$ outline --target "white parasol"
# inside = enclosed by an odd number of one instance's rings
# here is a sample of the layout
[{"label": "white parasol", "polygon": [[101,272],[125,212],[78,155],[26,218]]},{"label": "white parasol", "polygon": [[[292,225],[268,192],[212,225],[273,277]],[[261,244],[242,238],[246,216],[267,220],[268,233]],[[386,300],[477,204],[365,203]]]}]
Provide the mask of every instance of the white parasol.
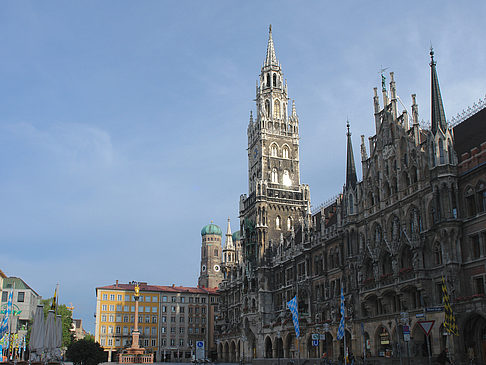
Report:
[{"label": "white parasol", "polygon": [[[35,312],[33,322],[30,338],[29,344],[29,348],[31,355],[31,360],[39,361],[40,357],[44,350],[44,343],[45,329],[44,316],[43,305],[38,305]],[[39,356],[39,359],[34,359],[35,355]]]}]

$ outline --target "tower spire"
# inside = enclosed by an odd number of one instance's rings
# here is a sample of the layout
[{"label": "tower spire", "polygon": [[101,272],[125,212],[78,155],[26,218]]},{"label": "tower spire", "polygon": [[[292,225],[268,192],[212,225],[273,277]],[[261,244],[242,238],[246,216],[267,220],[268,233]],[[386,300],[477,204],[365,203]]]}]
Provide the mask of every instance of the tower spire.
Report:
[{"label": "tower spire", "polygon": [[272,35],[272,27],[270,23],[269,30],[269,38],[267,48],[266,58],[264,66],[270,66],[275,65],[273,66],[278,66],[278,62],[276,56],[273,40]]},{"label": "tower spire", "polygon": [[346,177],[346,187],[348,188],[350,187],[355,188],[357,181],[356,170],[353,151],[351,138],[350,125],[348,120],[347,123],[347,154]]},{"label": "tower spire", "polygon": [[431,126],[432,132],[435,136],[439,128],[444,134],[447,129],[447,124],[445,116],[443,104],[440,91],[437,73],[436,68],[436,63],[434,59],[434,52],[432,46],[430,49],[431,63],[430,61],[431,73]]},{"label": "tower spire", "polygon": [[228,218],[227,223],[227,230],[225,244],[225,248],[226,250],[230,249],[230,250],[234,249],[233,245],[231,228],[230,225],[230,218]]}]

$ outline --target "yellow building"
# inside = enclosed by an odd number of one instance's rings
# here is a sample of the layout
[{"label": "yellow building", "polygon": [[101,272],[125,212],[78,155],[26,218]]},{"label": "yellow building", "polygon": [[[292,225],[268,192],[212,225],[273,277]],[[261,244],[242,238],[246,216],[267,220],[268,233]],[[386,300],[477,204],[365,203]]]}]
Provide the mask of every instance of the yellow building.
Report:
[{"label": "yellow building", "polygon": [[[117,280],[115,285],[96,288],[96,295],[97,299],[96,314],[95,340],[107,351],[111,352],[118,352],[131,344],[131,333],[133,329],[135,321],[135,311],[134,284],[119,284]],[[158,329],[160,293],[150,286],[142,283],[139,304],[139,310],[138,319],[140,335],[140,345],[145,348],[150,352],[156,353],[158,346]]]},{"label": "yellow building", "polygon": [[[158,286],[145,283],[139,283],[140,288],[139,311],[138,319],[140,335],[140,346],[153,353],[156,361],[176,359],[180,361],[190,361],[194,352],[197,341],[205,341],[206,357],[210,357],[216,350],[214,342],[214,319],[218,303],[216,289],[173,286]],[[96,288],[97,303],[96,308],[96,316],[95,339],[109,354],[109,360],[115,361],[117,353],[130,346],[132,339],[131,335],[135,321],[135,308],[134,291],[135,283],[122,284],[117,282],[113,285]]]}]

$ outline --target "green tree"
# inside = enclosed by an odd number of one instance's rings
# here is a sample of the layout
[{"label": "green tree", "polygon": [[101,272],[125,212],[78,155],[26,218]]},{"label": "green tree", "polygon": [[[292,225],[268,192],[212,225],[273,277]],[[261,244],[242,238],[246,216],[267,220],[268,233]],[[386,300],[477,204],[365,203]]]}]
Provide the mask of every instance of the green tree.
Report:
[{"label": "green tree", "polygon": [[84,339],[88,341],[95,342],[95,338],[94,335],[93,335],[89,333],[87,333],[84,338]]},{"label": "green tree", "polygon": [[[63,340],[62,347],[68,347],[73,341],[73,333],[71,332],[73,320],[72,319],[72,312],[67,306],[63,304],[58,304],[56,311],[57,315],[61,315],[62,324]],[[52,298],[49,299],[41,300],[41,303],[44,307],[44,315],[47,319],[47,315],[52,303]]]},{"label": "green tree", "polygon": [[72,342],[69,346],[66,353],[66,358],[71,361],[76,365],[96,365],[102,362],[107,362],[107,354],[99,344],[99,343],[84,339],[82,339]]}]

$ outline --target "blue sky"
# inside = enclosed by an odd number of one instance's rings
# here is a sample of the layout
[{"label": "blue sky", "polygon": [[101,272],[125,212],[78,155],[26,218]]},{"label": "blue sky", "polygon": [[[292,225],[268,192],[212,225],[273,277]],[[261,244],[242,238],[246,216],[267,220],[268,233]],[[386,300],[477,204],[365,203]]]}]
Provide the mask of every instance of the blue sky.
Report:
[{"label": "blue sky", "polygon": [[387,67],[394,72],[399,96],[410,112],[411,94],[416,92],[420,117],[426,124],[430,118],[430,90],[429,46],[433,43],[444,105],[448,119],[486,95],[485,2],[425,1],[392,2],[254,1],[241,2],[219,1],[86,1],[70,2],[4,1],[0,3],[0,248],[0,268],[9,275],[21,277],[44,297],[50,296],[59,281],[61,302],[74,304],[74,316],[83,319],[86,328],[94,330],[95,286],[135,280],[157,284],[196,285],[199,269],[200,229],[212,220],[224,229],[227,217],[231,218],[233,231],[238,230],[238,197],[247,191],[246,131],[250,110],[254,110],[255,84],[266,52],[268,26],[271,22],[277,54],[300,118],[301,146],[301,182],[309,184],[314,207],[339,193],[345,178],[345,123],[350,120],[358,171],[360,134],[373,135],[372,89],[380,84],[379,68]]}]

